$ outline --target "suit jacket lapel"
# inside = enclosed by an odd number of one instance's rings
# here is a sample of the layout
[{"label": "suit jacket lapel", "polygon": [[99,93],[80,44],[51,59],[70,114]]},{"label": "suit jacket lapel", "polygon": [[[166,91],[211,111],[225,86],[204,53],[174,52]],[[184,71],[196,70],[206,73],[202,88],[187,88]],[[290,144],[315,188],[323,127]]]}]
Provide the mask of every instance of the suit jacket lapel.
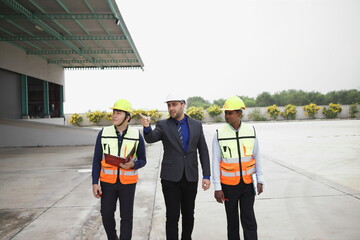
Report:
[{"label": "suit jacket lapel", "polygon": [[195,132],[195,130],[196,130],[194,125],[192,119],[191,120],[188,116],[187,120],[189,129],[189,148],[188,146],[189,150],[192,145],[193,137],[191,137],[191,134]]},{"label": "suit jacket lapel", "polygon": [[183,149],[182,145],[178,132],[177,126],[175,121],[174,120],[174,119],[169,118],[168,121],[168,125],[170,129],[178,143],[181,148],[182,149]]}]

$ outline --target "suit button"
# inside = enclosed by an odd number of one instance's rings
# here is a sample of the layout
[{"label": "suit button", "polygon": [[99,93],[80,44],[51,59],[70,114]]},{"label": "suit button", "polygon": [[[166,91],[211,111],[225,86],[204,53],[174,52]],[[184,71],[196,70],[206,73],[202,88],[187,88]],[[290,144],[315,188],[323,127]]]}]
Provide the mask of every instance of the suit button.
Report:
[{"label": "suit button", "polygon": [[185,158],[186,158],[186,155],[182,156]]}]

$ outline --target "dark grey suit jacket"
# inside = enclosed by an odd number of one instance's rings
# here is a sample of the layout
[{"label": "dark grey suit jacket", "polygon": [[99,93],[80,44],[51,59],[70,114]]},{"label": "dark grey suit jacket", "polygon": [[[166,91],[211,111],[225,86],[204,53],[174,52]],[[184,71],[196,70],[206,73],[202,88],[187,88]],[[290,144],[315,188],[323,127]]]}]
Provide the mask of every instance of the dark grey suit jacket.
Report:
[{"label": "dark grey suit jacket", "polygon": [[185,170],[186,179],[190,182],[198,182],[198,153],[199,153],[203,176],[211,176],[208,148],[205,139],[201,122],[192,119],[187,116],[186,115],[189,128],[189,145],[187,154],[184,151],[177,130],[176,122],[171,118],[164,120],[158,121],[154,130],[147,134],[144,134],[144,138],[147,143],[152,143],[162,140],[164,152],[160,177],[162,179],[170,181],[177,182],[181,180]]}]

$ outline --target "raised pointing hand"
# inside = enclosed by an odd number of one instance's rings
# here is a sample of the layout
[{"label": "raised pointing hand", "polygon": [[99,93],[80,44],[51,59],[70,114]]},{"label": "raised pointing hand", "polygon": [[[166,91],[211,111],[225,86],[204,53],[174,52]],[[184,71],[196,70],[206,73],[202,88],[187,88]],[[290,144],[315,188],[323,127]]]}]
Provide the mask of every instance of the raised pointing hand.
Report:
[{"label": "raised pointing hand", "polygon": [[151,122],[151,118],[146,116],[144,116],[140,113],[139,113],[141,124],[145,127],[149,127]]}]

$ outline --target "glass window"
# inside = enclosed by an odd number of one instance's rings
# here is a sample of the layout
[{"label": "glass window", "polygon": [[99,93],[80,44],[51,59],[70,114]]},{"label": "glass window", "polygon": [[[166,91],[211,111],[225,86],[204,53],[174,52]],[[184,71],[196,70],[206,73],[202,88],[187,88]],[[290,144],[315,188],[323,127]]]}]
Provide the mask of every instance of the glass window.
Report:
[{"label": "glass window", "polygon": [[29,77],[28,78],[28,104],[29,110],[28,108],[30,118],[43,118],[44,116],[44,102],[43,85],[43,81],[35,78]]},{"label": "glass window", "polygon": [[52,83],[49,83],[49,113],[51,117],[60,117],[60,85]]}]

